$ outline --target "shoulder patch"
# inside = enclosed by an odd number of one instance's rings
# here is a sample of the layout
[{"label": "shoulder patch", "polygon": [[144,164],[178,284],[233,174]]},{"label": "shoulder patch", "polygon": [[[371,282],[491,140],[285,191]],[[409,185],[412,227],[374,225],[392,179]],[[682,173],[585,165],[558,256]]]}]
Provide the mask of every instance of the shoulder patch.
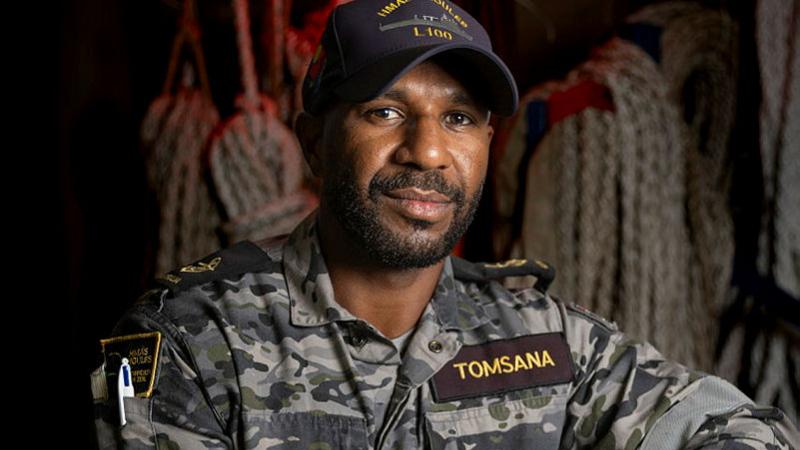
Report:
[{"label": "shoulder patch", "polygon": [[530,275],[536,277],[537,280],[534,287],[540,291],[545,292],[555,278],[555,269],[549,264],[540,260],[512,259],[507,261],[496,263],[473,263],[457,257],[452,257],[453,268],[455,277],[462,280],[471,281],[486,281],[508,277],[526,276]]},{"label": "shoulder patch", "polygon": [[172,271],[160,278],[155,279],[157,284],[174,292],[179,292],[211,281],[227,279],[249,272],[256,272],[266,270],[278,264],[271,259],[265,251],[255,244],[249,241],[242,241],[232,246],[214,253],[193,263]]},{"label": "shoulder patch", "polygon": [[131,376],[136,396],[146,398],[152,395],[161,343],[161,332],[153,332],[121,336],[100,340],[105,362],[105,370],[109,386],[116,386],[116,378],[123,358],[127,358],[131,369]]},{"label": "shoulder patch", "polygon": [[566,309],[579,315],[592,322],[602,326],[612,331],[618,331],[618,327],[615,322],[608,320],[580,305],[575,303],[568,303],[564,302]]}]

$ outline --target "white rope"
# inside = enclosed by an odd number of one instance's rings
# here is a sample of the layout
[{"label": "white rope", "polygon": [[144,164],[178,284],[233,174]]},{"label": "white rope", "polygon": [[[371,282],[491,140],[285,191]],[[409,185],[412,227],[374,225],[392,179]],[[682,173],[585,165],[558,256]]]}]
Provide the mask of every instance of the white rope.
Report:
[{"label": "white rope", "polygon": [[[202,177],[204,168],[202,161],[206,138],[219,121],[219,116],[211,97],[200,40],[200,30],[195,20],[194,1],[188,0],[183,4],[183,12],[175,40],[162,93],[151,105],[142,123],[141,136],[147,158],[148,177],[158,199],[160,215],[158,252],[156,258],[156,274],[161,274],[208,254],[220,245],[215,231],[220,221]],[[194,67],[181,57],[187,43],[192,51]],[[179,70],[181,75],[177,91],[173,93],[172,88]],[[195,78],[199,78],[200,86],[196,86]]]},{"label": "white rope", "polygon": [[632,330],[633,335],[651,341],[667,355],[688,363],[695,363],[687,351],[694,345],[692,336],[674,334],[667,324],[680,323],[686,313],[686,300],[683,294],[686,290],[688,243],[685,232],[683,151],[679,137],[680,130],[677,112],[666,100],[666,84],[652,60],[636,46],[619,40],[615,40],[599,50],[600,58],[608,64],[607,70],[596,75],[611,88],[620,131],[620,170],[622,229],[621,252],[622,256],[620,301],[621,311],[620,321],[626,330]]},{"label": "white rope", "polygon": [[[524,257],[539,258],[548,253],[546,237],[555,234],[555,265],[559,273],[552,289],[556,294],[589,307],[619,322],[623,330],[637,338],[654,342],[665,354],[689,364],[696,364],[692,333],[674,333],[673,323],[685,323],[688,315],[685,294],[688,288],[689,244],[685,221],[685,157],[677,108],[667,100],[667,87],[654,62],[638,47],[620,39],[613,39],[594,53],[589,61],[572,71],[557,88],[542,91],[564,90],[583,80],[591,79],[611,88],[615,112],[587,109],[556,123],[542,139],[528,167],[525,201],[525,209],[522,241]],[[522,160],[516,148],[502,158]],[[512,181],[500,180],[507,192],[514,190]],[[524,120],[516,120],[515,126],[525,126]],[[543,193],[553,197],[543,200]],[[516,172],[505,167],[507,174]],[[552,183],[556,189],[546,189]]]},{"label": "white rope", "polygon": [[159,248],[156,267],[157,273],[162,274],[178,266],[185,264],[213,251],[220,245],[215,232],[219,222],[218,214],[214,208],[202,176],[204,168],[201,164],[204,146],[205,136],[209,135],[218,118],[216,111],[208,98],[198,91],[185,91],[176,95],[177,102],[186,103],[187,116],[176,129],[164,131],[173,135],[181,151],[176,153],[168,167],[170,171],[166,179],[159,199],[160,207]]},{"label": "white rope", "polygon": [[761,272],[773,274],[777,284],[795,298],[800,298],[800,122],[800,29],[799,25],[800,1],[760,0],[757,5],[757,43],[762,84],[761,131],[761,147],[767,202],[770,207],[766,212],[764,233],[773,235],[762,239],[766,246],[761,249]]},{"label": "white rope", "polygon": [[[663,28],[660,67],[636,46],[616,39],[594,52],[591,59],[570,73],[560,87],[561,91],[583,76],[594,79],[610,87],[616,111],[613,115],[589,109],[555,125],[542,140],[530,164],[553,160],[553,170],[529,168],[524,231],[535,239],[523,235],[524,249],[521,256],[540,257],[548,254],[548,243],[542,243],[543,226],[552,225],[556,236],[554,263],[560,272],[552,290],[618,321],[629,334],[652,342],[668,356],[708,371],[712,364],[718,314],[726,294],[732,266],[733,245],[731,212],[726,208],[731,172],[727,149],[735,107],[737,29],[727,15],[684,2],[666,2],[649,8],[630,18],[630,22],[647,22]],[[509,193],[515,190],[513,162],[521,160],[519,130],[526,122],[516,119],[510,133],[517,146],[502,157],[498,179],[501,216],[509,217]],[[547,202],[536,199],[548,181],[540,178],[550,172],[557,187],[553,218],[547,225]],[[678,110],[694,111],[685,124]],[[688,329],[676,334],[675,323],[685,324]],[[538,172],[540,182],[531,173]]]},{"label": "white rope", "polygon": [[666,2],[646,7],[628,18],[628,22],[653,24],[661,28],[661,59],[660,68],[669,85],[669,98],[684,111],[684,117],[687,121],[687,199],[692,245],[692,272],[688,291],[694,319],[689,322],[697,334],[710,337],[698,343],[698,356],[703,362],[702,367],[708,369],[715,344],[715,324],[729,289],[734,247],[732,214],[728,207],[732,169],[729,159],[728,145],[734,119],[738,65],[738,30],[732,19],[723,11],[707,9],[693,2]]},{"label": "white rope", "polygon": [[[536,101],[545,101],[553,91],[560,89],[560,83],[550,82],[535,87],[521,98],[519,104],[522,105],[514,116],[507,120],[507,124],[499,130],[496,150],[499,154],[493,167],[494,173],[495,211],[493,237],[493,245],[495,256],[499,259],[509,257],[522,256],[524,252],[521,247],[527,245],[518,240],[523,236],[513,236],[513,220],[516,209],[525,207],[529,204],[516,205],[520,184],[531,186],[541,179],[552,179],[548,176],[536,176],[528,175],[524,183],[520,183],[519,167],[526,153],[534,149],[528,149],[528,113],[526,105]],[[540,259],[555,262],[555,250],[531,249],[538,252]],[[547,236],[544,240],[531,238],[532,244],[552,242]],[[541,214],[536,214],[535,217],[544,217],[552,208],[544,207]],[[547,167],[541,164],[532,164],[528,167]],[[543,185],[536,188],[548,189],[551,185]],[[545,199],[550,197],[544,194],[538,199]]]},{"label": "white rope", "polygon": [[555,136],[554,142],[558,142],[559,146],[555,163],[557,199],[554,203],[555,209],[555,236],[557,244],[557,266],[560,272],[557,286],[552,286],[553,291],[565,298],[578,302],[577,293],[579,289],[577,272],[576,225],[578,210],[577,173],[579,169],[577,126],[574,120],[567,119],[560,122],[551,129]]},{"label": "white rope", "polygon": [[[796,299],[800,298],[800,23],[800,0],[759,0],[756,5],[756,40],[761,86],[761,102],[759,127],[761,160],[763,170],[765,207],[763,212],[757,265],[760,275]],[[784,325],[780,316],[763,318],[767,315],[761,304],[765,299],[750,299],[755,306],[744,311],[739,329],[757,320],[768,323],[758,329],[755,344],[748,348],[749,342],[728,342],[717,367],[721,374],[731,379],[744,378],[747,384],[755,388],[755,401],[777,405],[797,422],[800,406],[793,393],[800,389],[800,339],[795,331]],[[739,360],[740,366],[730,363]],[[744,365],[749,365],[750,370],[746,371]]]},{"label": "white rope", "polygon": [[[765,208],[763,212],[757,265],[762,282],[773,282],[792,297],[800,298],[800,229],[800,127],[800,30],[798,24],[800,13],[800,0],[759,0],[756,4],[755,30],[761,89],[761,99],[759,127],[759,144],[763,171]],[[736,295],[728,302],[731,312],[738,313],[715,369],[723,377],[740,382],[753,391],[756,402],[777,405],[797,423],[800,406],[794,393],[800,388],[800,341],[795,328],[784,323],[779,312],[769,310],[763,304],[770,299],[755,297],[752,293],[737,303]]]},{"label": "white rope", "polygon": [[249,12],[246,0],[233,0],[236,21],[237,41],[244,93],[237,101],[238,113],[227,121],[222,129],[212,137],[210,144],[210,170],[215,192],[223,208],[226,221],[221,228],[231,242],[244,239],[259,240],[283,232],[297,224],[315,205],[313,198],[302,191],[303,179],[303,161],[299,144],[293,134],[278,118],[274,102],[258,92],[249,26]]}]

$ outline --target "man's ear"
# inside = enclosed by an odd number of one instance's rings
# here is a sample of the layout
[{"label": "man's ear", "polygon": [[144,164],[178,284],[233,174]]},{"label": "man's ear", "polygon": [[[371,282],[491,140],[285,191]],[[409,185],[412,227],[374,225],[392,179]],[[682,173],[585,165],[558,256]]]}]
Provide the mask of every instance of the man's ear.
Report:
[{"label": "man's ear", "polygon": [[296,119],[294,128],[303,152],[305,158],[314,175],[321,178],[322,158],[322,142],[324,126],[324,120],[320,117],[316,117],[311,115],[306,112],[301,112]]}]

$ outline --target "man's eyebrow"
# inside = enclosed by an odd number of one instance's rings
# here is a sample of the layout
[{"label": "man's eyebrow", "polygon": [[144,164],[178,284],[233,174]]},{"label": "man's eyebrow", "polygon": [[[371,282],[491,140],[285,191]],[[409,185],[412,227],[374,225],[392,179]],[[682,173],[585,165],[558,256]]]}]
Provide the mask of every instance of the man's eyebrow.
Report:
[{"label": "man's eyebrow", "polygon": [[491,111],[483,105],[479,103],[471,96],[467,92],[463,91],[455,91],[449,96],[451,101],[454,105],[467,107],[474,108],[485,115],[487,122],[491,116]]},{"label": "man's eyebrow", "polygon": [[401,91],[397,90],[389,90],[376,98],[382,99],[386,99],[393,100],[403,103],[407,103],[407,97],[405,93]]},{"label": "man's eyebrow", "polygon": [[[455,90],[448,95],[448,99],[451,104],[459,106],[475,107],[481,110],[485,109],[471,96],[467,92],[460,90]],[[404,91],[394,89],[390,89],[375,99],[384,99],[393,100],[402,103],[408,103],[408,97]]]},{"label": "man's eyebrow", "polygon": [[473,99],[473,98],[463,91],[455,91],[450,94],[449,98],[450,102],[457,105],[472,106],[477,106],[477,103]]}]

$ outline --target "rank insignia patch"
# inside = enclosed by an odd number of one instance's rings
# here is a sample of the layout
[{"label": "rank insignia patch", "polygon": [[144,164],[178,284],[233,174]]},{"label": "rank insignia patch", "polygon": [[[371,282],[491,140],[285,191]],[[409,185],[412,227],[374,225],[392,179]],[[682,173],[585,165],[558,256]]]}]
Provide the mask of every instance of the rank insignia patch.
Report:
[{"label": "rank insignia patch", "polygon": [[123,358],[127,358],[130,366],[130,371],[136,396],[146,398],[151,396],[154,384],[161,341],[161,332],[155,332],[121,336],[100,340],[105,360],[106,374],[116,374]]},{"label": "rank insignia patch", "polygon": [[436,402],[442,402],[501,393],[538,386],[570,382],[573,378],[573,369],[569,348],[562,333],[546,333],[490,342],[485,344],[462,347],[456,357],[445,365],[432,379],[433,394]]}]

